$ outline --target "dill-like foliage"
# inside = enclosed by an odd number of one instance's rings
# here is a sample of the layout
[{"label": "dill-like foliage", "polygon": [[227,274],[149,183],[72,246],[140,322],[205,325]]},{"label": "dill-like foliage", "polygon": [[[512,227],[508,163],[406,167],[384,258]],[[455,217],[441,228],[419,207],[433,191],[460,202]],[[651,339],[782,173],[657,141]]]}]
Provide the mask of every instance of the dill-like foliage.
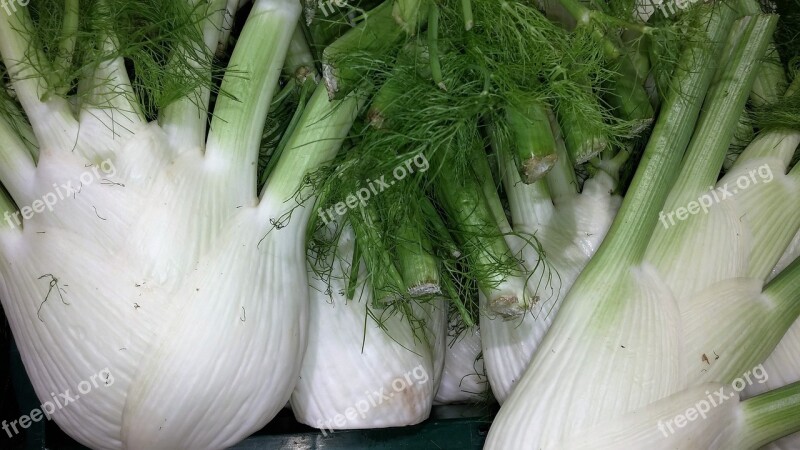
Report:
[{"label": "dill-like foliage", "polygon": [[23,141],[31,152],[36,161],[38,158],[38,146],[31,126],[24,112],[17,102],[15,97],[15,93],[11,87],[10,80],[6,71],[1,62],[0,63],[0,94],[0,114],[12,128],[12,129]]},{"label": "dill-like foliage", "polygon": [[[421,220],[418,213],[420,197],[434,195],[433,187],[444,172],[449,179],[473,177],[474,149],[487,146],[486,123],[496,123],[498,133],[504,131],[503,109],[535,101],[554,106],[569,105],[584,120],[605,134],[610,142],[618,142],[629,134],[629,130],[606,110],[591,110],[592,100],[611,76],[603,52],[588,30],[567,31],[553,23],[526,1],[473,1],[474,27],[465,31],[460,1],[437,1],[439,13],[438,28],[410,37],[392,51],[376,54],[356,52],[339,55],[334,64],[364,75],[361,83],[377,91],[365,123],[352,136],[352,146],[339,157],[335,168],[318,177],[317,191],[323,194],[318,207],[323,211],[342,201],[369,181],[385,175],[389,181],[393,170],[407,160],[421,154],[431,163],[429,171],[396,183],[370,200],[375,225],[380,226],[380,242],[362,237],[371,246],[381,247],[386,254],[394,255],[394,224]],[[476,279],[487,285],[497,282],[497,275],[519,275],[519,261],[512,255],[489,264],[474,265],[454,258],[440,245],[436,249],[446,296],[460,303],[460,314],[476,322],[478,315]],[[441,79],[435,83],[428,43],[433,31],[437,39],[438,52],[434,54],[441,68]],[[339,220],[351,222],[356,230],[364,226],[364,214],[357,208],[349,211]],[[387,272],[386,263],[365,255],[369,272]],[[440,231],[427,225],[426,232],[436,245],[443,241]],[[477,229],[458,229],[461,241],[471,242],[470,233],[487,233]],[[332,243],[316,241],[315,251],[333,250]],[[453,234],[459,227],[444,216],[443,221]],[[393,311],[404,312],[397,306],[391,306]]]},{"label": "dill-like foliage", "polygon": [[[485,153],[473,151],[488,146],[489,129],[501,138],[508,133],[503,111],[535,101],[553,108],[570,109],[575,117],[603,135],[612,147],[631,146],[632,124],[614,117],[606,103],[596,102],[616,75],[616,66],[590,26],[568,30],[546,18],[529,0],[472,0],[474,26],[466,31],[460,1],[446,0],[436,2],[438,17],[434,29],[422,27],[421,32],[383,53],[351,52],[337,54],[333,65],[362,75],[361,85],[375,93],[363,123],[356,125],[346,152],[341,153],[334,167],[319,172],[314,178],[320,198],[318,208],[324,212],[381,175],[390,180],[393,168],[422,153],[432,163],[428,172],[409,177],[370,199],[371,223],[379,228],[380,241],[362,236],[361,246],[381,247],[383,254],[394,255],[394,224],[419,220],[420,198],[436,200],[436,187],[442,176],[457,180],[475,177],[475,157],[486,158]],[[475,265],[449,255],[441,232],[426,222],[426,233],[436,245],[435,251],[447,297],[460,301],[459,315],[477,320],[477,281],[496,284],[496,275],[519,275],[519,262],[513,255],[492,264]],[[696,19],[701,15],[693,12],[650,25],[635,24],[634,29],[647,32],[630,41],[632,46],[646,47],[660,66],[654,68],[662,95],[673,88],[668,81],[686,41],[703,35],[691,29],[705,26]],[[602,30],[615,37],[632,18],[633,4],[604,4],[593,6],[608,15],[609,20],[601,22]],[[457,235],[459,242],[469,242],[481,230],[460,228],[442,213],[448,234]],[[359,207],[347,210],[338,220],[363,228],[365,216]],[[369,272],[387,272],[387,262],[365,255]],[[331,249],[332,244],[316,241],[314,250]],[[535,237],[528,237],[535,247]]]},{"label": "dill-like foliage", "polygon": [[[794,91],[780,99],[776,102],[767,104],[759,108],[756,108],[752,113],[752,118],[757,128],[761,130],[788,129],[796,130],[800,129],[800,90],[794,89]],[[794,86],[798,86],[798,82],[794,81]]]},{"label": "dill-like foliage", "polygon": [[[336,66],[347,66],[364,75],[364,81],[378,90],[370,111],[370,121],[381,127],[366,127],[354,137],[354,145],[343,157],[324,189],[327,199],[323,209],[343,200],[347,195],[359,188],[358,183],[389,173],[402,162],[421,153],[434,163],[425,176],[394,185],[390,192],[379,195],[398,200],[381,202],[392,206],[378,210],[382,222],[395,223],[413,219],[409,211],[416,207],[416,199],[430,191],[445,163],[448,177],[471,176],[473,148],[486,146],[483,123],[493,121],[507,107],[533,100],[550,104],[568,103],[579,113],[590,104],[589,98],[598,94],[585,88],[585,82],[598,86],[609,77],[602,52],[588,32],[579,31],[571,33],[554,24],[526,2],[514,1],[473,1],[474,28],[465,31],[460,1],[439,1],[438,44],[443,89],[432,80],[431,57],[428,53],[426,34],[411,38],[395,51],[382,54],[350,53],[335,61]],[[606,112],[587,111],[582,116],[613,139],[625,133]],[[490,276],[482,271],[508,273],[512,268],[502,266],[509,261],[498,261],[495,268],[470,267],[472,278],[482,279]],[[346,220],[361,221],[360,215],[348,213]]]},{"label": "dill-like foliage", "polygon": [[[107,81],[92,78],[93,71],[103,64],[118,58],[123,58],[133,89],[147,119],[155,119],[163,108],[179,99],[192,95],[201,86],[213,90],[222,71],[215,62],[213,53],[204,50],[201,27],[223,2],[191,2],[168,0],[145,0],[133,2],[125,0],[86,0],[80,1],[32,0],[22,13],[30,16],[29,29],[23,31],[31,37],[31,43],[43,49],[44,60],[31,58],[36,71],[47,79],[50,91],[44,95],[72,96],[78,103],[87,100],[86,92]],[[104,107],[103,103],[91,106]]]}]

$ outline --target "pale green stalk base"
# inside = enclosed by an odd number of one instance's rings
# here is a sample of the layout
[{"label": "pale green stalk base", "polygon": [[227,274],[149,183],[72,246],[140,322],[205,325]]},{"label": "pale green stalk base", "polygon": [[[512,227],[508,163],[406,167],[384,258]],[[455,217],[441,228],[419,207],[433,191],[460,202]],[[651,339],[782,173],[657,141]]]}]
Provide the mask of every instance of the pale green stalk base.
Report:
[{"label": "pale green stalk base", "polygon": [[[751,103],[756,107],[775,102],[783,95],[787,82],[786,76],[778,53],[775,47],[774,40],[770,40],[768,49],[749,97]],[[738,11],[745,15],[754,15],[761,14],[762,10],[758,0],[737,0],[736,6]]]},{"label": "pale green stalk base", "polygon": [[768,443],[793,433],[800,431],[800,382],[798,382],[744,401],[741,405],[742,412],[745,420],[744,428],[740,433],[742,441],[741,448],[752,449],[757,449]]},{"label": "pale green stalk base", "polygon": [[546,179],[549,190],[554,203],[558,204],[567,200],[577,195],[579,186],[563,137],[563,134],[554,114],[549,113],[549,122],[556,144],[557,161],[555,167],[547,174]]},{"label": "pale green stalk base", "polygon": [[[251,168],[256,165],[265,119],[283,66],[284,58],[301,11],[300,4],[294,0],[257,0],[235,47],[229,66],[247,74],[246,78],[233,73],[223,79],[220,90],[226,93],[217,99],[206,147],[207,162],[215,167],[221,167],[233,176],[246,177],[245,186],[256,186],[256,173]],[[263,45],[265,29],[271,35],[267,45]]]},{"label": "pale green stalk base", "polygon": [[[211,66],[213,53],[217,48],[225,15],[226,0],[215,0],[210,2],[207,9],[200,8],[198,13],[211,13],[202,24],[201,30],[204,46],[200,48],[186,49],[178,49],[173,56],[172,60],[187,59],[195,68],[204,70],[207,84],[199,87],[190,96],[182,98],[165,107],[161,112],[159,122],[168,135],[173,146],[180,149],[195,151],[204,149],[205,145],[208,117],[208,110],[210,98],[210,86],[212,82]],[[199,60],[208,63],[207,67],[200,67]],[[194,57],[187,58],[187,53],[195,53]]]},{"label": "pale green stalk base", "polygon": [[305,184],[304,175],[317,169],[335,157],[365,101],[365,96],[358,92],[354,92],[342,100],[332,102],[328,100],[325,85],[318,85],[306,106],[295,131],[287,141],[283,156],[279,160],[274,170],[274,174],[268,179],[262,191],[262,198],[268,191],[290,203],[296,195],[301,199],[306,199],[310,194],[310,187]]},{"label": "pale green stalk base", "polygon": [[427,196],[423,196],[420,200],[420,212],[425,221],[432,230],[432,235],[435,236],[436,244],[445,250],[449,256],[455,259],[459,259],[462,255],[461,251],[453,240],[450,231],[444,222],[433,204]]},{"label": "pale green stalk base", "polygon": [[486,174],[488,166],[482,149],[475,147],[476,156],[473,161],[473,172],[468,172],[458,176],[450,167],[448,161],[433,162],[434,166],[439,166],[441,173],[437,179],[436,190],[442,205],[456,228],[455,233],[476,277],[479,288],[489,300],[490,308],[496,313],[506,317],[518,316],[528,309],[530,299],[526,298],[525,285],[521,270],[504,237],[511,229],[505,217],[491,176],[481,175],[480,182],[476,174]]},{"label": "pale green stalk base", "polygon": [[[583,106],[591,109],[592,120],[590,121],[578,113],[577,107],[566,105],[559,105],[556,110],[560,126],[564,133],[564,140],[572,162],[576,165],[583,164],[604,151],[609,144],[603,130],[597,129],[589,124],[602,122],[600,103],[596,101],[591,105]],[[586,89],[592,89],[587,84]]]},{"label": "pale green stalk base", "polygon": [[797,300],[800,296],[800,257],[788,266],[774,279],[768,283],[764,290],[764,294],[770,298],[774,303],[780,307],[783,312],[791,318],[794,318],[800,315],[800,304]]},{"label": "pale green stalk base", "polygon": [[514,229],[533,233],[543,224],[547,223],[554,212],[554,206],[545,180],[540,180],[532,184],[526,184],[522,182],[513,161],[505,151],[498,149],[498,161],[502,178],[509,202]]},{"label": "pale green stalk base", "polygon": [[405,284],[403,277],[395,264],[395,258],[389,253],[386,243],[389,239],[381,227],[380,218],[373,204],[368,204],[358,209],[359,217],[351,222],[356,238],[359,252],[364,258],[373,292],[373,307],[382,308],[396,301],[406,299]]},{"label": "pale green stalk base", "polygon": [[782,164],[784,168],[788,166],[795,151],[800,144],[800,130],[774,130],[762,133],[756,136],[737,159],[736,164],[743,164],[749,161],[770,157],[777,158]]},{"label": "pale green stalk base", "polygon": [[413,219],[399,225],[397,239],[397,257],[401,274],[408,294],[412,297],[423,297],[441,293],[439,272],[436,260],[432,253],[432,245],[421,227],[421,222]]},{"label": "pale green stalk base", "polygon": [[408,5],[419,0],[406,0],[395,3],[391,0],[386,1],[367,13],[367,19],[362,22],[327,47],[323,52],[322,58],[323,68],[323,76],[328,89],[330,99],[341,98],[353,89],[361,82],[363,75],[359,70],[348,67],[346,63],[342,64],[340,60],[345,59],[350,55],[362,52],[373,52],[380,53],[388,51],[394,46],[398,44],[405,31],[403,26],[399,26],[393,13],[393,9],[401,8],[406,11],[417,13],[416,7]]},{"label": "pale green stalk base", "polygon": [[719,173],[738,121],[744,109],[751,88],[757,73],[755,69],[763,56],[776,25],[777,17],[763,15],[754,17],[748,16],[738,21],[731,34],[741,34],[731,60],[717,75],[718,82],[710,90],[704,105],[704,112],[699,122],[683,163],[683,168],[664,207],[664,211],[673,211],[697,198],[700,193],[717,182]]},{"label": "pale green stalk base", "polygon": [[[299,99],[295,110],[289,122],[281,132],[284,133],[270,155],[266,165],[261,174],[258,185],[262,186],[273,172],[289,140],[293,136],[307,105],[307,100],[313,93],[316,87],[312,80],[307,83],[303,83],[299,88]],[[288,83],[273,101],[273,106],[278,105],[285,100],[284,96],[287,96],[297,89],[296,83]],[[274,124],[273,126],[277,128],[280,124]]]},{"label": "pale green stalk base", "polygon": [[687,49],[678,62],[672,85],[674,90],[665,101],[641,162],[632,181],[616,219],[603,244],[583,274],[591,273],[593,267],[615,266],[623,270],[640,262],[658,219],[658,212],[666,202],[669,190],[679,175],[682,156],[691,139],[703,102],[716,70],[716,55],[720,52],[722,40],[733,20],[733,11],[724,6],[713,16],[708,29],[711,44]]},{"label": "pale green stalk base", "polygon": [[43,147],[57,148],[71,144],[74,145],[78,130],[77,122],[73,117],[68,103],[61,97],[51,96],[45,101],[41,100],[50,91],[46,77],[39,74],[36,68],[47,67],[47,60],[40,47],[30,42],[30,36],[24,31],[33,27],[27,8],[19,7],[10,14],[0,13],[0,52],[18,98],[30,121],[37,139]]},{"label": "pale green stalk base", "polygon": [[22,204],[28,204],[30,199],[32,183],[35,172],[35,165],[30,153],[13,128],[4,117],[0,117],[0,142],[4,142],[0,150],[0,177],[3,181],[3,185],[16,200]]},{"label": "pale green stalk base", "polygon": [[302,84],[308,77],[315,81],[319,80],[319,75],[316,69],[314,58],[312,54],[303,32],[302,26],[298,24],[292,36],[284,64],[285,70],[290,76],[294,76]]},{"label": "pale green stalk base", "polygon": [[464,18],[464,22],[465,30],[467,31],[471,30],[474,25],[474,21],[471,0],[461,0],[462,8],[462,13]]},{"label": "pale green stalk base", "polygon": [[0,222],[0,230],[13,229],[18,228],[12,224],[14,223],[4,219],[18,210],[12,199],[8,196],[4,190],[0,189],[0,217],[4,218]]},{"label": "pale green stalk base", "polygon": [[[55,57],[53,62],[54,74],[63,74],[71,67],[77,38],[77,34],[79,23],[79,0],[65,0],[64,15],[61,34],[58,47],[58,53]],[[61,86],[56,93],[59,96],[65,96],[70,86]]]},{"label": "pale green stalk base", "polygon": [[[795,233],[798,218],[792,210],[780,205],[786,204],[792,193],[790,186],[780,183],[767,183],[764,169],[768,169],[780,178],[785,167],[776,165],[774,159],[760,162],[759,169],[745,166],[747,156],[733,166],[724,179],[717,183],[718,176],[738,120],[744,108],[759,62],[763,56],[775,25],[775,16],[747,17],[738,22],[733,32],[742,34],[730,41],[739,41],[730,63],[717,74],[717,84],[712,87],[704,104],[704,110],[683,163],[683,170],[663,209],[658,215],[663,227],[658,227],[652,238],[647,259],[663,272],[679,303],[684,305],[709,283],[728,279],[732,276],[750,276],[761,280],[770,272]],[[682,282],[688,267],[704,271],[703,257],[688,258],[693,250],[689,242],[698,242],[703,238],[706,254],[724,260],[706,278]],[[738,196],[729,202],[714,202],[708,190],[711,185],[736,194],[736,186],[746,174],[751,173],[762,173],[762,187],[745,190],[739,189]],[[711,199],[714,211],[696,217],[691,220],[674,222],[671,216],[686,210],[686,205],[697,204],[700,197]],[[739,219],[738,225],[730,224],[732,219],[724,220],[726,203],[748,213],[745,220]],[[710,237],[702,224],[719,219],[718,233]],[[747,251],[746,272],[739,271],[733,264],[744,255]],[[747,230],[747,237],[741,237],[734,231],[739,224]],[[686,260],[683,273],[674,267],[682,257]],[[762,192],[762,200],[755,196]],[[674,226],[667,226],[668,219]]]},{"label": "pale green stalk base", "polygon": [[[782,163],[784,167],[788,166],[800,142],[800,130],[790,129],[783,130],[772,130],[759,134],[742,153],[737,159],[736,164],[741,164],[751,160],[767,157],[774,157],[779,159]],[[800,87],[800,77],[798,77],[792,83],[785,92],[786,97],[794,95]]]},{"label": "pale green stalk base", "polygon": [[511,140],[509,144],[522,181],[527,184],[533,183],[545,176],[555,165],[558,159],[555,140],[549,122],[549,114],[545,105],[538,104],[523,105],[520,109],[507,107],[505,116],[511,135]]}]

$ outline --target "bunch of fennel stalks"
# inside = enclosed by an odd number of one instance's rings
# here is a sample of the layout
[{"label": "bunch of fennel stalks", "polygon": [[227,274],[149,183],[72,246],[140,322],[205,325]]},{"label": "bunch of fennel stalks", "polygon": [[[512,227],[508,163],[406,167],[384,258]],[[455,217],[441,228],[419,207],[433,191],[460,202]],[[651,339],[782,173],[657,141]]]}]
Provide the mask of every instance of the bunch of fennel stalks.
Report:
[{"label": "bunch of fennel stalks", "polygon": [[[32,1],[0,16],[0,51],[6,89],[0,101],[2,207],[7,218],[0,233],[0,299],[37,395],[44,400],[106,367],[116,382],[53,414],[54,421],[72,437],[91,448],[224,448],[266,425],[288,400],[297,420],[325,430],[413,425],[427,418],[432,404],[497,399],[503,405],[489,435],[488,448],[617,448],[754,448],[800,429],[800,389],[793,384],[739,403],[738,398],[666,438],[656,426],[767,359],[784,384],[800,379],[796,338],[780,339],[799,315],[797,170],[789,165],[798,143],[797,91],[789,86],[771,40],[777,19],[743,0],[736,7],[697,5],[676,17],[638,18],[636,4],[620,1],[588,6],[575,2],[386,0],[354,2],[347,14],[323,18],[318,4],[296,0],[184,1]],[[775,177],[662,230],[658,211],[672,212],[702,195],[711,185],[724,186],[765,166]],[[734,136],[735,129],[752,127],[745,109],[749,97],[759,133],[755,138]],[[75,186],[66,197],[57,190],[71,181]],[[94,183],[82,176],[102,168]],[[747,148],[736,156],[733,141]]]}]

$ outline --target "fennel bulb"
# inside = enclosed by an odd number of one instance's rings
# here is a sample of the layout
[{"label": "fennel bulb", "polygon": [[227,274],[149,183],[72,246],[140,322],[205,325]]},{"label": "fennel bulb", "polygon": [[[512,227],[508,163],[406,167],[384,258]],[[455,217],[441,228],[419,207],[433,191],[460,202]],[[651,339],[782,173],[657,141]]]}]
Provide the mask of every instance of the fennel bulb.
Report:
[{"label": "fennel bulb", "polygon": [[478,326],[473,326],[462,330],[458,330],[457,320],[451,320],[449,328],[449,342],[446,349],[444,367],[440,384],[435,397],[435,404],[449,404],[471,402],[476,402],[486,398],[489,387],[486,377],[482,352],[480,330]]},{"label": "fennel bulb", "polygon": [[[527,275],[527,289],[538,297],[529,311],[517,318],[500,318],[488,312],[481,315],[482,344],[487,374],[494,395],[501,404],[508,398],[516,382],[520,379],[557,314],[563,300],[578,275],[602,241],[619,207],[620,197],[612,194],[616,186],[616,168],[599,169],[595,176],[586,181],[580,195],[575,189],[576,184],[558,125],[552,120],[552,125],[557,144],[558,166],[542,180],[530,185],[524,185],[511,160],[500,151],[501,174],[510,201],[513,229],[503,220],[500,226],[514,254],[519,254]],[[541,249],[536,248],[531,242],[531,235],[541,244]],[[481,293],[482,306],[488,310],[490,306]],[[548,189],[553,189],[553,199]]]},{"label": "fennel bulb", "polygon": [[[159,122],[147,123],[112,30],[106,30],[99,62],[83,72],[77,101],[55,93],[41,69],[50,63],[29,33],[33,26],[26,7],[9,16],[0,13],[0,52],[30,125],[19,134],[12,132],[13,117],[0,115],[0,133],[4,142],[0,178],[12,197],[3,196],[2,211],[15,215],[15,203],[24,210],[71,180],[75,189],[48,210],[23,219],[21,227],[6,221],[0,233],[0,297],[28,374],[40,399],[74,386],[104,366],[116,377],[114,385],[93,392],[53,414],[54,421],[74,439],[92,448],[227,448],[263,426],[285,405],[297,379],[306,342],[307,304],[304,239],[310,209],[302,176],[334,157],[355,116],[357,102],[352,97],[333,108],[323,87],[317,91],[261,196],[257,196],[255,163],[266,114],[301,7],[292,0],[256,0],[229,64],[238,72],[224,77],[221,89],[229,95],[218,97],[207,139],[206,128],[209,87],[203,86],[159,110]],[[202,42],[174,54],[175,64],[185,57],[202,72],[202,57],[217,47],[225,2],[217,2],[198,25]],[[104,179],[80,186],[81,175],[99,165]],[[99,3],[92,13],[107,20],[109,12]],[[35,141],[23,141],[19,135],[35,135]]]},{"label": "fennel bulb", "polygon": [[[348,299],[348,286],[351,276],[355,237],[351,228],[347,225],[339,233],[335,253],[309,263],[310,301],[309,342],[297,385],[291,397],[292,409],[298,421],[323,430],[395,427],[417,424],[428,417],[443,363],[444,353],[434,351],[434,341],[438,336],[413,327],[406,316],[398,311],[374,308],[372,300],[373,290],[369,284],[364,263],[359,258],[358,281],[352,298]],[[445,307],[443,301],[432,300],[432,317],[426,319],[428,324],[442,324]]]},{"label": "fennel bulb", "polygon": [[[800,311],[790,300],[797,290],[796,270],[787,270],[762,290],[765,278],[800,226],[800,211],[790,207],[800,193],[796,169],[786,175],[788,160],[780,153],[744,155],[727,175],[717,183],[719,170],[753,81],[755,70],[774,28],[774,18],[760,15],[739,20],[729,40],[736,50],[705,99],[704,111],[682,163],[680,159],[691,135],[704,95],[714,76],[711,56],[719,52],[734,16],[725,6],[715,9],[705,29],[712,43],[686,49],[675,73],[674,85],[682,88],[668,97],[631,187],[603,244],[573,285],[553,325],[523,377],[493,423],[486,448],[537,447],[575,437],[583,430],[639,409],[662,398],[703,382],[730,381],[765,358]],[[689,203],[713,184],[720,188],[766,164],[774,178],[768,182],[752,184],[727,201],[713,204],[705,214],[695,214],[667,229],[658,224],[658,208],[668,212]]]}]

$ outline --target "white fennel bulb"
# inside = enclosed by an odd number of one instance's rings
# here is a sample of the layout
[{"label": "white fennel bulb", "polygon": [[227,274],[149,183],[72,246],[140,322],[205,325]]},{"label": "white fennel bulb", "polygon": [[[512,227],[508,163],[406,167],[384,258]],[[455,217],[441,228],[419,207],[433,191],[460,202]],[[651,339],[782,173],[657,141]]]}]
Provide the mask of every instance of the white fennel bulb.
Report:
[{"label": "white fennel bulb", "polygon": [[455,319],[450,322],[445,358],[444,368],[435,399],[435,404],[449,404],[481,401],[487,398],[489,387],[485,372],[484,362],[481,354],[482,350],[480,329],[478,325],[459,330],[459,320]]},{"label": "white fennel bulb", "polygon": [[[523,184],[512,160],[501,156],[501,172],[511,207],[512,224],[502,223],[501,228],[512,251],[519,256],[526,272],[528,291],[536,293],[536,300],[529,311],[519,317],[505,318],[486,312],[481,317],[483,352],[488,377],[494,396],[502,404],[511,393],[515,384],[521,377],[557,314],[563,300],[575,280],[602,241],[619,207],[621,198],[613,193],[617,181],[602,169],[585,182],[581,194],[575,191],[575,182],[570,179],[571,168],[557,124],[553,120],[553,126],[561,156],[556,168],[546,178],[529,185]],[[482,307],[488,311],[486,297],[481,294]],[[541,248],[534,246],[533,239],[540,243]]]},{"label": "white fennel bulb", "polygon": [[[726,176],[716,181],[736,122],[743,109],[760,60],[774,28],[774,16],[745,17],[735,24],[731,42],[737,47],[706,97],[716,69],[709,62],[733,23],[733,13],[724,6],[705,13],[710,19],[705,30],[716,44],[686,49],[678,66],[692,68],[676,70],[674,82],[682,91],[669,93],[636,174],[618,214],[602,245],[573,285],[559,313],[529,367],[495,420],[487,440],[487,449],[533,448],[578,437],[582,431],[638,410],[662,398],[703,383],[732,381],[765,359],[800,312],[792,298],[797,294],[796,270],[787,270],[766,286],[764,281],[800,226],[800,211],[792,207],[800,193],[797,167],[787,174],[788,159],[782,147],[754,143]],[[749,182],[737,194],[699,208],[700,199],[713,184],[718,192],[744,176]],[[662,215],[681,209],[677,222],[662,227],[659,210],[663,207]],[[704,113],[694,128],[702,104]]]},{"label": "white fennel bulb", "polygon": [[[296,382],[307,338],[307,304],[304,238],[310,207],[302,177],[334,156],[355,117],[357,100],[350,97],[334,108],[323,89],[316,92],[260,197],[256,192],[256,163],[260,136],[293,29],[300,15],[300,4],[290,0],[256,0],[231,59],[237,72],[224,78],[211,125],[206,139],[208,88],[203,87],[161,109],[159,122],[147,123],[110,32],[104,42],[108,58],[85,74],[74,114],[69,99],[48,91],[48,80],[36,71],[48,63],[27,31],[33,27],[25,7],[10,15],[0,14],[0,51],[36,142],[25,142],[12,129],[13,118],[0,115],[0,134],[3,140],[1,180],[22,213],[4,196],[2,204],[6,219],[0,232],[0,297],[28,374],[39,398],[45,401],[107,367],[115,382],[84,396],[53,414],[54,421],[74,439],[92,448],[167,449],[228,447],[262,427],[285,405]],[[225,2],[215,2],[200,31],[209,52],[217,45]],[[174,58],[203,52],[200,45]],[[109,14],[100,3],[92,14]]]},{"label": "white fennel bulb", "polygon": [[[417,424],[428,417],[443,363],[444,353],[434,350],[436,339],[443,339],[443,329],[435,335],[415,328],[404,314],[375,306],[372,300],[373,293],[362,261],[358,270],[358,282],[352,299],[347,298],[354,248],[355,236],[350,227],[344,227],[339,236],[335,254],[328,255],[325,261],[312,261],[309,268],[310,295],[309,342],[296,388],[291,397],[292,409],[298,421],[323,430],[395,427]],[[430,323],[442,324],[445,307],[444,301],[432,300],[433,305],[431,317],[423,318]]]}]

